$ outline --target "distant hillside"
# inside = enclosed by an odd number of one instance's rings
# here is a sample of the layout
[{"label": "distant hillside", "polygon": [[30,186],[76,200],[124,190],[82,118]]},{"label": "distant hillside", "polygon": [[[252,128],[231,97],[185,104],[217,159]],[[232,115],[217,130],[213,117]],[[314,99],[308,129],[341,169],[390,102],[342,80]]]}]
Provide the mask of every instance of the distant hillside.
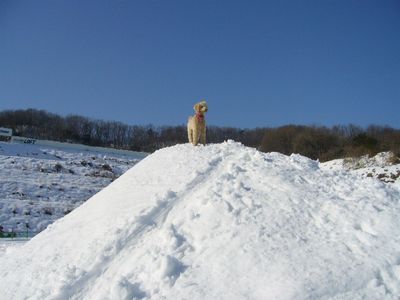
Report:
[{"label": "distant hillside", "polygon": [[[339,125],[329,128],[321,126],[288,125],[275,128],[262,128],[246,129],[227,127],[220,127],[209,125],[207,129],[207,143],[218,143],[231,139],[264,152],[274,151],[289,155],[294,152],[315,159],[326,161],[339,158],[362,156],[367,154],[374,155],[380,152],[391,151],[396,155],[400,156],[400,130],[384,126],[372,125],[366,128],[351,125]],[[41,110],[29,109],[25,110],[9,110],[0,112],[0,127],[12,128],[17,135],[33,138],[78,143],[87,145],[109,147],[147,152],[151,152],[166,147],[187,142],[187,130],[185,124],[178,126],[151,126],[127,125],[120,122],[111,121],[95,120],[80,116],[72,115],[64,117]],[[187,116],[183,116],[181,121],[185,122]]]},{"label": "distant hillside", "polygon": [[103,188],[108,185],[145,156],[141,153],[127,152],[119,154],[105,149],[99,149],[88,151],[88,149],[72,148],[70,144],[66,144],[64,149],[60,143],[57,147],[0,142],[0,225],[5,235],[9,235],[10,232],[26,232],[31,236],[44,229],[51,223],[69,213]]}]

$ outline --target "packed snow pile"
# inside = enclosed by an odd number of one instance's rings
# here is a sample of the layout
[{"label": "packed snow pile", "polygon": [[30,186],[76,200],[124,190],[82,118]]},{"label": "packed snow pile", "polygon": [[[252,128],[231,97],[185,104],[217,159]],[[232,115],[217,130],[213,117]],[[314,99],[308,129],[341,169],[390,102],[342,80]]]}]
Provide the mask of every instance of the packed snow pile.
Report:
[{"label": "packed snow pile", "polygon": [[23,246],[12,249],[0,258],[0,287],[2,299],[343,299],[397,299],[400,295],[400,191],[395,185],[388,185],[372,178],[361,178],[348,172],[320,169],[318,163],[298,155],[287,156],[276,153],[265,154],[230,141],[222,144],[194,147],[188,144],[162,149],[144,159],[107,187],[69,214],[56,222]]}]

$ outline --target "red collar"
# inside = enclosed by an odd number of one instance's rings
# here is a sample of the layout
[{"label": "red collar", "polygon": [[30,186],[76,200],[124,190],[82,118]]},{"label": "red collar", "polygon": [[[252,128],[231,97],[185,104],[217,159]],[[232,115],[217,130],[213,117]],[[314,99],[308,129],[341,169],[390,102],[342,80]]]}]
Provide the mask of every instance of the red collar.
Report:
[{"label": "red collar", "polygon": [[200,113],[196,113],[196,119],[199,121],[204,121],[204,115]]}]

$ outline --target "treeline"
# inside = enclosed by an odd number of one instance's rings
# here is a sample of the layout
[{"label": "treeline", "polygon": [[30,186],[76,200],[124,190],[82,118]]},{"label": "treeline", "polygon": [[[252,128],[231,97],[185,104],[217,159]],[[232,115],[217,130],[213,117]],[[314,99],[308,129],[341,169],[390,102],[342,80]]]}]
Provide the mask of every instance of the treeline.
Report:
[{"label": "treeline", "polygon": [[384,151],[392,151],[396,156],[400,156],[400,130],[385,126],[370,125],[367,129],[354,125],[341,125],[330,128],[313,126],[303,126],[289,125],[271,129],[266,129],[261,142],[260,150],[266,152],[274,151],[283,153],[288,155],[292,153],[298,153],[313,159],[317,159],[324,161],[346,157],[358,157],[367,154],[371,156]]},{"label": "treeline", "polygon": [[[29,109],[24,110],[8,110],[0,112],[0,127],[5,127],[12,128],[14,135],[40,139],[46,139],[65,142],[79,143],[94,146],[111,147],[121,149],[126,149],[135,151],[152,152],[161,148],[187,142],[187,132],[186,125],[176,126],[162,126],[158,127],[151,125],[140,126],[136,125],[129,125],[113,121],[94,120],[89,118],[76,115],[71,115],[64,117],[43,110]],[[218,143],[228,139],[234,139],[248,146],[254,147],[258,147],[262,138],[264,131],[261,129],[244,130],[235,128],[210,126],[207,131],[207,140],[211,143]]]},{"label": "treeline", "polygon": [[[297,153],[323,161],[344,157],[368,154],[372,155],[384,151],[393,151],[396,155],[400,155],[400,130],[388,127],[371,125],[367,129],[354,125],[336,126],[332,127],[288,125],[276,128],[265,128],[245,129],[211,126],[207,127],[207,143],[220,143],[229,138],[265,152],[277,151],[286,154]],[[187,134],[186,125],[176,126],[157,126],[149,125],[141,126],[124,124],[120,122],[96,120],[76,115],[63,117],[43,110],[29,109],[25,110],[9,110],[0,112],[0,127],[12,128],[15,135],[33,138],[78,143],[95,146],[110,147],[138,151],[151,152],[164,147],[187,142]]]}]

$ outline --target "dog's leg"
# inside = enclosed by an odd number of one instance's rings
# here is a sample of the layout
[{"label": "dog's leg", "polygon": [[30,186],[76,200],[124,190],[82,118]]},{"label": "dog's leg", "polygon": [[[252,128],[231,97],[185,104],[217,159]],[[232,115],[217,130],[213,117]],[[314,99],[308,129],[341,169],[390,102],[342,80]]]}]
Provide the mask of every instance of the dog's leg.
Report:
[{"label": "dog's leg", "polygon": [[197,145],[199,141],[199,130],[197,129],[198,130],[193,130],[193,140],[192,144],[195,146],[197,146]]},{"label": "dog's leg", "polygon": [[201,128],[201,133],[200,140],[201,144],[205,145],[206,143],[206,126],[203,126],[202,130]]},{"label": "dog's leg", "polygon": [[189,143],[192,143],[193,145],[193,130],[188,126],[187,130],[188,132],[188,139]]}]

